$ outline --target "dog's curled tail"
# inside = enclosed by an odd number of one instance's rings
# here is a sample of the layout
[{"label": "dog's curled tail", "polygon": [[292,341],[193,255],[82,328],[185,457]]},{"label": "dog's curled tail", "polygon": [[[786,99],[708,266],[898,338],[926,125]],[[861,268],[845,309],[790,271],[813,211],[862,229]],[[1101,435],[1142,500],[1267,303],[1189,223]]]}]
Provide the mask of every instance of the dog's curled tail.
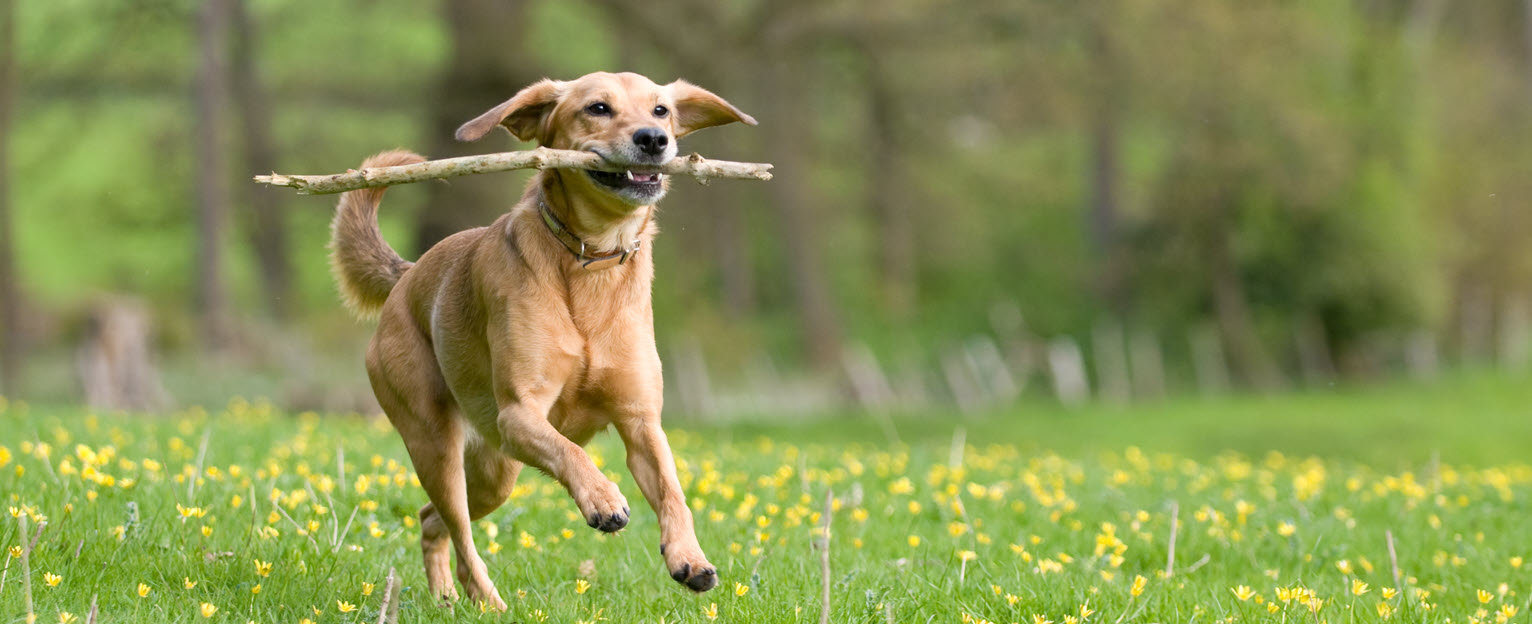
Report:
[{"label": "dog's curled tail", "polygon": [[[349,309],[360,318],[375,317],[395,284],[413,264],[399,256],[384,239],[378,226],[377,211],[387,186],[345,192],[341,196],[331,228],[331,266],[343,300]],[[377,154],[364,160],[360,168],[396,166],[424,162],[426,158],[405,150],[394,150]]]}]

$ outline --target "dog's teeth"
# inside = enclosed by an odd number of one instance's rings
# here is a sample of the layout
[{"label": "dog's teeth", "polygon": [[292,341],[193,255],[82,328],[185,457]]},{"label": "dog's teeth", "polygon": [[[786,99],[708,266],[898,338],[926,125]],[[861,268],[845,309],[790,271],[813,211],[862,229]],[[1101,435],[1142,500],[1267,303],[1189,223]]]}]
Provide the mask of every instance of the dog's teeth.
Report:
[{"label": "dog's teeth", "polygon": [[635,178],[633,172],[629,170],[625,172],[626,174],[626,178],[630,181],[634,181]]}]

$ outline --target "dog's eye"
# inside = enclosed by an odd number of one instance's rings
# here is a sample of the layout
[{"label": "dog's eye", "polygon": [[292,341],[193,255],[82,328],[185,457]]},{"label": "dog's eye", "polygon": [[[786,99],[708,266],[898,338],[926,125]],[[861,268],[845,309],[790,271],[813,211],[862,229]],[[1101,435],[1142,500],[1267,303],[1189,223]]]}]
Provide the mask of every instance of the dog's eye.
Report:
[{"label": "dog's eye", "polygon": [[612,111],[608,104],[601,102],[596,102],[586,106],[586,112],[592,115],[599,116],[606,116],[610,115]]},{"label": "dog's eye", "polygon": [[655,117],[660,118],[666,117],[669,113],[669,109],[663,105],[658,105],[653,109],[653,113]]}]

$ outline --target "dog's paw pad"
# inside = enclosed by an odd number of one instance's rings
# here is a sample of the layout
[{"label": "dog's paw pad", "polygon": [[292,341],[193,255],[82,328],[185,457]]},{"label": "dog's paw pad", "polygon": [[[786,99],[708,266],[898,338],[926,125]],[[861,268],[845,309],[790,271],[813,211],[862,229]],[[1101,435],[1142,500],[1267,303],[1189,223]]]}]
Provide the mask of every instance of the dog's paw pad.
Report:
[{"label": "dog's paw pad", "polygon": [[694,592],[701,593],[711,590],[718,584],[718,577],[715,569],[710,567],[699,569],[695,574],[691,573],[693,569],[690,564],[682,564],[681,568],[671,573],[672,578]]},{"label": "dog's paw pad", "polygon": [[591,527],[607,533],[611,533],[619,531],[627,526],[629,519],[626,509],[622,514],[606,514],[596,513],[587,518],[587,524]]}]

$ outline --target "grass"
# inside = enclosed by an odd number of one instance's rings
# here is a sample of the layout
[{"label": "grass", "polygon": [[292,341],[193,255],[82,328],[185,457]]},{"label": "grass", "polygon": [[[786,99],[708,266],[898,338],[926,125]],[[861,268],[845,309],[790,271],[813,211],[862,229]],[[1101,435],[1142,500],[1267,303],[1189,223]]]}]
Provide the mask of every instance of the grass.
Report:
[{"label": "grass", "polygon": [[[658,556],[653,512],[638,508],[629,529],[610,537],[587,529],[563,490],[543,475],[528,473],[506,506],[475,526],[477,541],[511,613],[483,613],[471,603],[440,609],[424,590],[413,511],[423,500],[397,438],[385,422],[346,417],[291,416],[241,401],[218,411],[143,417],[96,415],[77,409],[0,406],[1,548],[22,545],[21,521],[47,521],[29,565],[38,620],[83,622],[94,598],[105,622],[376,622],[386,574],[394,566],[403,578],[401,621],[630,622],[818,622],[822,576],[815,544],[827,491],[835,493],[829,545],[832,622],[849,622],[1526,621],[1531,598],[1532,468],[1525,463],[1532,385],[1517,377],[1472,374],[1426,386],[1384,386],[1281,397],[1174,401],[1148,407],[1069,410],[1043,405],[973,417],[847,418],[809,422],[687,423],[671,431],[702,542],[723,578],[718,590],[696,597],[669,579]],[[25,621],[22,560],[5,553],[0,588],[0,623]],[[590,449],[631,501],[640,501],[614,437],[602,435]],[[1399,579],[1389,556],[1387,534],[1394,535]],[[1173,534],[1174,573],[1165,574]],[[951,444],[959,426],[967,444]]]}]

